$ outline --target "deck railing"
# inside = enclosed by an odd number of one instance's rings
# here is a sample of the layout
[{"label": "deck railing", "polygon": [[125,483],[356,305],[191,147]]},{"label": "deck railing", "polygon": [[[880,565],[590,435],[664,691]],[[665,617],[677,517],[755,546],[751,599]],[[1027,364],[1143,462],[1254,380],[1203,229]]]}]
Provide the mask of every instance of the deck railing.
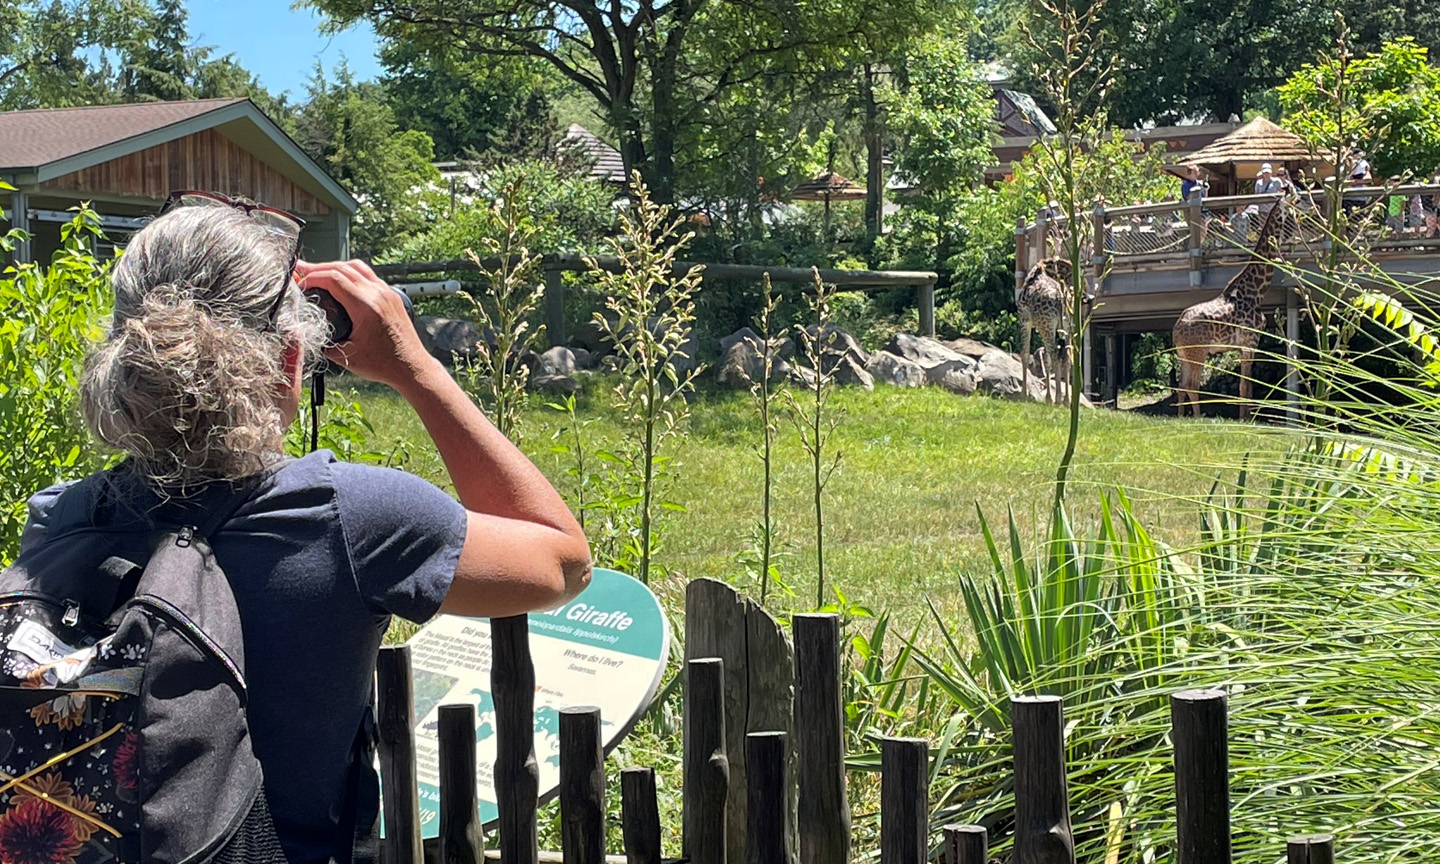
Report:
[{"label": "deck railing", "polygon": [[[1210,266],[1225,266],[1248,256],[1266,212],[1278,202],[1280,195],[1239,195],[1148,204],[1095,208],[1080,227],[1082,246],[1097,277],[1113,269],[1186,269],[1192,272],[1191,284],[1200,284],[1199,273]],[[1440,184],[1408,184],[1391,187],[1351,187],[1342,191],[1339,206],[1344,209],[1346,231],[1363,232],[1364,244],[1375,258],[1401,255],[1440,254],[1440,235],[1432,236],[1435,210],[1440,203]],[[1281,256],[1293,259],[1315,258],[1329,248],[1321,230],[1334,197],[1322,189],[1298,192],[1283,218],[1280,241]],[[1023,221],[1016,228],[1016,272],[1017,280],[1037,261],[1057,254],[1073,228],[1066,217],[1042,211],[1033,222]],[[1418,196],[1423,207],[1416,213],[1411,201]]]}]

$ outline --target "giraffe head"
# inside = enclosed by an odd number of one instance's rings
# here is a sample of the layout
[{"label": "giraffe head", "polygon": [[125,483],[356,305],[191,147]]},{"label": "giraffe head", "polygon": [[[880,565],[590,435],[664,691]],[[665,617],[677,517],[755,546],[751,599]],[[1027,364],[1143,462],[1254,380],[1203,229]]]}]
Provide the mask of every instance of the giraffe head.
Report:
[{"label": "giraffe head", "polygon": [[1282,222],[1281,212],[1285,205],[1285,201],[1282,196],[1269,210],[1263,223],[1258,231],[1253,251],[1258,255],[1267,259],[1273,256],[1278,250],[1277,236]]},{"label": "giraffe head", "polygon": [[1073,274],[1072,264],[1068,259],[1055,257],[1042,260],[1039,265],[1046,275],[1063,284],[1068,284]]}]

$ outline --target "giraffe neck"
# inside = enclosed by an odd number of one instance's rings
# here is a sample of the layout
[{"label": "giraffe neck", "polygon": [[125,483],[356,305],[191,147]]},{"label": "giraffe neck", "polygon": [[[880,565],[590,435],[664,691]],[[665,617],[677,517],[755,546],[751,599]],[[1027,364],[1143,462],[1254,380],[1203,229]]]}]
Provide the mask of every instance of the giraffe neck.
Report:
[{"label": "giraffe neck", "polygon": [[1278,202],[1269,211],[1257,234],[1250,261],[1227,285],[1222,294],[1232,299],[1247,299],[1257,302],[1263,297],[1273,278],[1274,266],[1273,261],[1278,252],[1277,236],[1282,203]]}]

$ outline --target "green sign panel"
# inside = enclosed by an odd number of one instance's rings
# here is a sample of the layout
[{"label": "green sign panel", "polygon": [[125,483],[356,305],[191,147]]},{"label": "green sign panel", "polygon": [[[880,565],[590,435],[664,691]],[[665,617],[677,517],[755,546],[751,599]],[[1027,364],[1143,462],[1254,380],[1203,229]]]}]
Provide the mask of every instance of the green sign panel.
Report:
[{"label": "green sign panel", "polygon": [[[669,649],[669,625],[655,596],[637,580],[616,571],[597,569],[587,590],[563,607],[529,615],[530,644],[535,673],[535,748],[542,801],[555,794],[559,781],[558,709],[571,706],[597,706],[601,709],[603,743],[607,752],[623,738],[653,700],[661,681]],[[492,772],[496,757],[493,700],[490,691],[491,644],[488,620],[441,615],[409,639],[414,681],[418,784],[423,837],[438,835],[438,707],[469,702],[476,706],[477,789],[482,821],[489,824],[498,818]]]}]

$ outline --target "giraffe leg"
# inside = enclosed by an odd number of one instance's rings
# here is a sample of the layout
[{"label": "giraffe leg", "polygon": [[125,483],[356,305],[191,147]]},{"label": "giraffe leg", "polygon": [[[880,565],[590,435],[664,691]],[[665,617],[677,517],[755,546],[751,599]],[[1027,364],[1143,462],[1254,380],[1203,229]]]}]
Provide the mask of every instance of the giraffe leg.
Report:
[{"label": "giraffe leg", "polygon": [[1028,399],[1028,385],[1030,369],[1031,324],[1028,317],[1021,317],[1020,322],[1020,341],[1022,372],[1022,391]]},{"label": "giraffe leg", "polygon": [[1058,400],[1058,394],[1059,386],[1056,377],[1059,369],[1063,367],[1064,361],[1057,349],[1055,330],[1048,324],[1041,332],[1041,336],[1047,361],[1044,371],[1045,377],[1046,403],[1055,404]]},{"label": "giraffe leg", "polygon": [[1200,417],[1198,393],[1203,374],[1205,351],[1201,346],[1184,345],[1177,348],[1179,366],[1176,396],[1177,414],[1181,417],[1186,416],[1186,409],[1188,405],[1193,417]]},{"label": "giraffe leg", "polygon": [[1256,347],[1250,346],[1240,347],[1239,415],[1241,420],[1248,420],[1253,413],[1252,390],[1253,382],[1251,376]]}]

